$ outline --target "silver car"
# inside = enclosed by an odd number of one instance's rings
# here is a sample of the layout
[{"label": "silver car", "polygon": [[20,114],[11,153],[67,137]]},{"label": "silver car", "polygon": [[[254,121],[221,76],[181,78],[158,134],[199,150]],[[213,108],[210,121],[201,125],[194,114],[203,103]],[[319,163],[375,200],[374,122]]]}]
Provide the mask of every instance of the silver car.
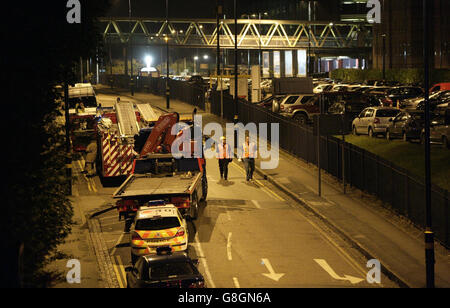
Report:
[{"label": "silver car", "polygon": [[374,137],[380,134],[385,136],[386,130],[389,125],[389,120],[396,116],[401,111],[397,109],[390,107],[371,107],[363,110],[357,118],[355,118],[352,124],[352,130],[354,135],[365,134],[369,135],[370,137]]}]

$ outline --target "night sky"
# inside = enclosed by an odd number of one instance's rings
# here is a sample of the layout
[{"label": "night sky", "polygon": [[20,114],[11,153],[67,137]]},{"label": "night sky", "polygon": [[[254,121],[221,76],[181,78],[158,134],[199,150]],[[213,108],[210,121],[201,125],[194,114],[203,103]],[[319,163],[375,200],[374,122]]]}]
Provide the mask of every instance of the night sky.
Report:
[{"label": "night sky", "polygon": [[[216,18],[216,0],[169,0],[169,14],[171,18],[184,18],[188,17],[193,18]],[[165,17],[166,13],[166,0],[131,0],[132,12],[132,17],[148,17],[150,18]],[[128,0],[111,0],[112,6],[108,16],[121,17],[128,17]],[[227,1],[231,7],[234,2],[225,0]]]}]

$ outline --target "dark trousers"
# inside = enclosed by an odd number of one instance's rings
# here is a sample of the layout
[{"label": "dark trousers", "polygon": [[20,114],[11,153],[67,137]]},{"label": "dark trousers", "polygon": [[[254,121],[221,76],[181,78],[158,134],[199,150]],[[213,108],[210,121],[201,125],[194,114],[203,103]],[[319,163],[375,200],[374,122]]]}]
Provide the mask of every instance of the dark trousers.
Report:
[{"label": "dark trousers", "polygon": [[253,179],[253,175],[255,170],[255,159],[253,158],[248,158],[243,160],[244,162],[247,177],[247,181],[251,180]]},{"label": "dark trousers", "polygon": [[221,179],[224,178],[226,180],[228,180],[228,170],[229,160],[227,159],[219,159],[219,164]]}]

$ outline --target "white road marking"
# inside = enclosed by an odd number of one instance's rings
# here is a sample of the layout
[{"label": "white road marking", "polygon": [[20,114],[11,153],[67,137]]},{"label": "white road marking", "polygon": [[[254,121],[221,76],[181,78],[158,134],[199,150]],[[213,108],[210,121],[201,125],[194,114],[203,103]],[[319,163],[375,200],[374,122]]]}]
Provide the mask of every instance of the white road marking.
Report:
[{"label": "white road marking", "polygon": [[239,282],[238,278],[234,277],[233,280],[234,284],[237,289],[240,289],[241,288]]},{"label": "white road marking", "polygon": [[193,247],[197,250],[197,256],[200,260],[201,261],[205,271],[205,274],[208,280],[208,286],[213,289],[217,287],[216,286],[213,280],[207,263],[206,258],[199,240],[198,238],[198,234],[197,232],[195,239],[195,244],[197,244]]},{"label": "white road marking", "polygon": [[227,250],[228,260],[231,261],[232,261],[232,233],[229,233],[227,243]]},{"label": "white road marking", "polygon": [[359,278],[348,275],[344,275],[344,277],[339,276],[324,259],[314,259],[314,261],[320,265],[332,278],[336,280],[347,281],[351,282],[352,284],[356,284],[360,283],[365,280],[363,279]]},{"label": "white road marking", "polygon": [[117,248],[118,245],[121,244],[122,241],[125,234],[126,233],[122,233],[121,235],[114,246],[114,248],[112,252],[111,251],[111,256],[114,256],[116,252]]},{"label": "white road marking", "polygon": [[251,200],[251,201],[257,209],[261,209],[261,207],[258,201],[254,200]]},{"label": "white road marking", "polygon": [[286,274],[282,273],[277,274],[274,270],[269,260],[267,259],[262,259],[263,266],[264,265],[265,265],[269,272],[269,274],[261,274],[264,276],[277,282]]}]

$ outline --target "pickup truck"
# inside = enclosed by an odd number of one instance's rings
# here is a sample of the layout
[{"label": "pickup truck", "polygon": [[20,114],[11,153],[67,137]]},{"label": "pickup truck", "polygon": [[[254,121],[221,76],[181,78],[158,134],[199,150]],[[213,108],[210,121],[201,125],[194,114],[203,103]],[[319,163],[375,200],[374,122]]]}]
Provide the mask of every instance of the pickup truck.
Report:
[{"label": "pickup truck", "polygon": [[128,218],[135,215],[139,208],[151,201],[160,200],[166,201],[166,203],[175,205],[180,211],[183,216],[195,221],[198,217],[199,213],[199,200],[206,200],[208,189],[208,183],[206,173],[206,163],[204,159],[188,158],[175,159],[171,154],[148,154],[145,159],[138,159],[135,161],[132,173],[113,195],[113,199],[118,199],[117,205],[121,216]]}]

